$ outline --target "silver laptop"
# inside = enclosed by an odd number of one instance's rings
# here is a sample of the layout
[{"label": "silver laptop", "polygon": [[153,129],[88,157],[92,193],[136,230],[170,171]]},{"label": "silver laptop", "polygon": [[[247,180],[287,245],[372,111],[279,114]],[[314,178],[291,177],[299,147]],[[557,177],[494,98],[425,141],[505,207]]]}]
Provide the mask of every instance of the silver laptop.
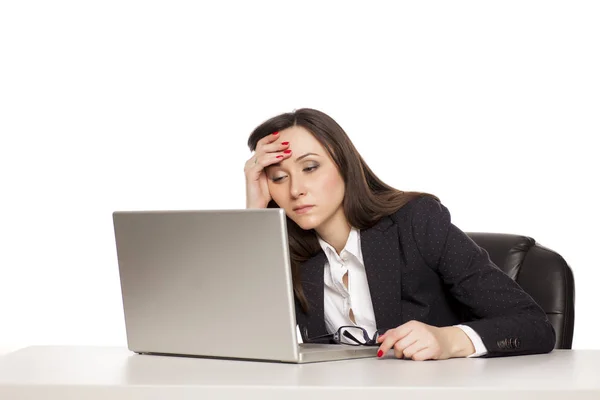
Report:
[{"label": "silver laptop", "polygon": [[113,218],[128,346],[131,351],[138,353],[182,355],[274,361],[300,363],[370,357],[376,357],[377,347],[325,344],[299,344],[297,333],[285,213],[283,209],[241,209],[237,210],[170,211],[118,211],[113,213]]}]

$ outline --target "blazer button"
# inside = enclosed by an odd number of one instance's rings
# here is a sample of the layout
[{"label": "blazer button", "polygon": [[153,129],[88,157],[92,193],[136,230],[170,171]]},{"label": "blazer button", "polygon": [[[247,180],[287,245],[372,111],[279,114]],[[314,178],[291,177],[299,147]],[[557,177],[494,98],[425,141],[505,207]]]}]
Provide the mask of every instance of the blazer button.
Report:
[{"label": "blazer button", "polygon": [[506,341],[504,340],[498,340],[497,343],[497,347],[498,345],[499,349],[505,349],[506,347]]},{"label": "blazer button", "polygon": [[520,348],[521,344],[521,342],[519,338],[515,338],[515,346],[517,349]]}]

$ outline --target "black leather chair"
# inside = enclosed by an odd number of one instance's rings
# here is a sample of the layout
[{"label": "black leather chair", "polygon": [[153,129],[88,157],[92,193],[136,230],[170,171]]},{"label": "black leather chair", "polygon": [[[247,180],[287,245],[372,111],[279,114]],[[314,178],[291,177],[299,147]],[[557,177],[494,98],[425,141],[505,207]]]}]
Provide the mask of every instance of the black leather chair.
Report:
[{"label": "black leather chair", "polygon": [[556,332],[556,349],[571,349],[574,329],[574,277],[571,269],[562,256],[536,242],[532,237],[510,234],[475,232],[466,232],[471,239],[488,252],[492,261],[520,285],[545,311]]}]

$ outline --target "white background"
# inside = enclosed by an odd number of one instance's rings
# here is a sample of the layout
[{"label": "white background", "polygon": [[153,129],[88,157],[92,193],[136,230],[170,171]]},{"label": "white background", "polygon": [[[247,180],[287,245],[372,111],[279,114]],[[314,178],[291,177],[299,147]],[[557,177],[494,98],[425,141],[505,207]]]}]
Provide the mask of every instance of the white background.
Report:
[{"label": "white background", "polygon": [[600,3],[592,1],[422,1],[418,2],[250,1],[21,1],[0,2],[0,205],[0,347],[9,348],[40,344],[126,345],[112,218],[114,210],[245,208],[243,164],[251,155],[245,143],[252,129],[269,117],[301,107],[317,108],[329,114],[344,128],[376,175],[395,188],[435,193],[450,210],[455,224],[463,230],[525,234],[561,254],[574,270],[577,294],[574,348],[598,348],[599,227],[597,138],[600,131]]}]

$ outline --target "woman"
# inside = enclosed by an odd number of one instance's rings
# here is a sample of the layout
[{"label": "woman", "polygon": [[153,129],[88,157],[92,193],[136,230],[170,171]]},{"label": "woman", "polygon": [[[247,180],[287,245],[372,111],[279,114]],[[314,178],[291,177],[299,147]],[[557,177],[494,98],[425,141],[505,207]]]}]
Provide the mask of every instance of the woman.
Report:
[{"label": "woman", "polygon": [[315,338],[332,337],[343,326],[363,327],[366,340],[379,345],[379,358],[392,348],[396,357],[420,360],[466,357],[516,355],[550,352],[554,347],[555,333],[544,312],[520,286],[493,264],[488,254],[452,223],[448,209],[432,194],[396,190],[379,180],[362,159],[342,128],[329,116],[317,110],[305,108],[271,118],[256,128],[247,142],[254,155],[245,163],[247,208],[284,208],[287,218],[297,319],[303,341],[323,342]]}]

